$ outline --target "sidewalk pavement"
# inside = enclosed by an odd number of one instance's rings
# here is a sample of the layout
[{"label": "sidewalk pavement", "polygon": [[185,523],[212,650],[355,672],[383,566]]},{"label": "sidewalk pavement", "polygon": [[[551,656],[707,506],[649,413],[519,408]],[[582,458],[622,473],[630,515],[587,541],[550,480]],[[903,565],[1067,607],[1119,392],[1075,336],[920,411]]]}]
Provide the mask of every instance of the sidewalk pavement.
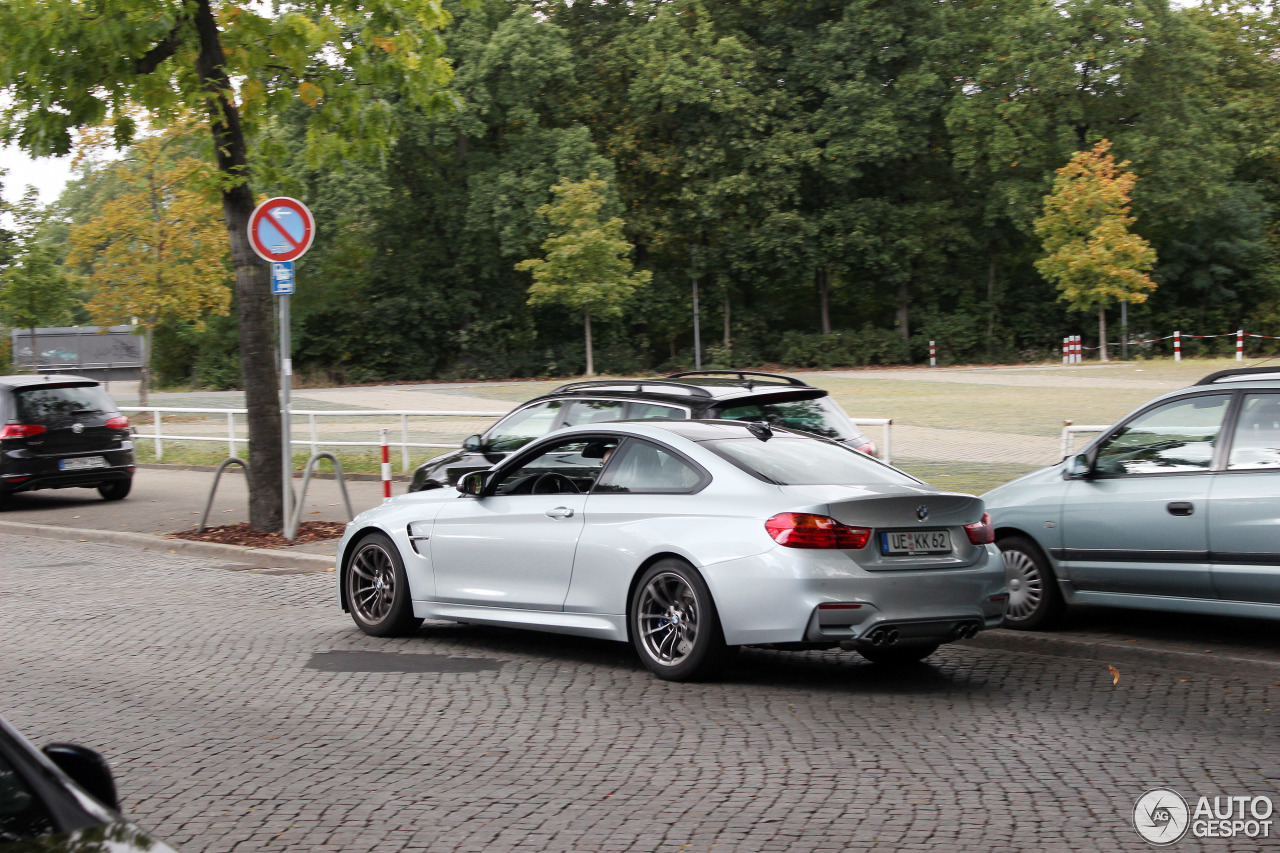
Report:
[{"label": "sidewalk pavement", "polygon": [[[196,528],[214,480],[213,472],[143,466],[137,471],[130,496],[121,501],[105,502],[94,489],[45,490],[12,495],[7,510],[0,515],[0,531],[52,538],[107,542],[148,549],[207,556],[262,567],[332,570],[339,539],[277,548],[248,548],[164,537]],[[221,478],[207,522],[211,527],[248,521],[248,495],[245,477],[236,469],[229,469]],[[336,480],[312,478],[301,517],[303,521],[349,521]],[[355,514],[383,502],[381,481],[347,480],[346,487]],[[394,494],[404,493],[405,483],[393,483]],[[295,479],[295,495],[301,491],[301,479]]]}]

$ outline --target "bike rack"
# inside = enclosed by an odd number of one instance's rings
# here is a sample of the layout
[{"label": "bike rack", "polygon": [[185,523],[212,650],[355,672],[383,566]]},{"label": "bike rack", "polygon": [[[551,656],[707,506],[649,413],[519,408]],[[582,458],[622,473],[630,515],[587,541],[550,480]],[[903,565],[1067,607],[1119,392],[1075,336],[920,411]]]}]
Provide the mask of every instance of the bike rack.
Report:
[{"label": "bike rack", "polygon": [[333,453],[321,451],[311,455],[306,464],[300,498],[295,502],[292,518],[288,519],[284,537],[290,541],[294,539],[301,521],[300,517],[315,464],[322,459],[328,459],[333,463],[335,476],[341,491],[343,500],[350,520],[354,519],[354,513],[347,491],[340,461]]},{"label": "bike rack", "polygon": [[223,472],[229,465],[238,464],[243,468],[247,477],[249,470],[249,464],[242,459],[237,457],[229,457],[219,464],[216,470],[214,480],[204,510],[197,528],[197,532],[203,532],[206,528],[207,518],[212,506],[220,478]]}]

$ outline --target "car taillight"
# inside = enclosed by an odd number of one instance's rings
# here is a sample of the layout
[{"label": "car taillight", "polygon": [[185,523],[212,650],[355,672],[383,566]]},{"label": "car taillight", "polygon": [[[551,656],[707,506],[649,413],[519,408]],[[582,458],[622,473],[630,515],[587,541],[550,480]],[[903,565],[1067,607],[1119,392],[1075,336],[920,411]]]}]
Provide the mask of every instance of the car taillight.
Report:
[{"label": "car taillight", "polygon": [[129,428],[129,421],[126,416],[110,417],[105,423],[105,427],[109,429],[123,430]]},{"label": "car taillight", "polygon": [[6,424],[0,432],[0,439],[27,437],[38,435],[46,432],[46,427],[38,425]]},{"label": "car taillight", "polygon": [[989,514],[984,513],[980,522],[964,525],[964,528],[971,543],[975,545],[983,545],[995,543],[994,531]]},{"label": "car taillight", "polygon": [[806,549],[859,549],[865,546],[871,534],[871,529],[847,526],[827,516],[801,513],[781,513],[769,519],[765,524],[766,530],[775,541],[786,547]]}]

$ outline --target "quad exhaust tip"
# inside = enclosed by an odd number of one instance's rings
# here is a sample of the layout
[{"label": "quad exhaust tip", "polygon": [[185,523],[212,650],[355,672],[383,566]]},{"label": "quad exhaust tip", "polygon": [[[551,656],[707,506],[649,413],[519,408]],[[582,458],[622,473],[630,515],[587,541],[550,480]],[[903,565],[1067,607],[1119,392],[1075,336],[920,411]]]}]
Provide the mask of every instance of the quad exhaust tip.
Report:
[{"label": "quad exhaust tip", "polygon": [[867,635],[866,640],[876,647],[882,647],[892,645],[899,639],[899,632],[896,628],[882,626],[875,629]]},{"label": "quad exhaust tip", "polygon": [[956,639],[968,639],[974,637],[981,629],[981,624],[977,622],[968,622],[957,625],[952,632]]}]

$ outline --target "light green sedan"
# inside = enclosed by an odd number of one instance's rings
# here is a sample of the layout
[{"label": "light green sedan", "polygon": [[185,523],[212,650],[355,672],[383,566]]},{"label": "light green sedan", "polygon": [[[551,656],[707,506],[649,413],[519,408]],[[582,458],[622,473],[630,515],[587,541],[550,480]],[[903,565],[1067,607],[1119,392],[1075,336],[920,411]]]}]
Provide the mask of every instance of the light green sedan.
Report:
[{"label": "light green sedan", "polygon": [[996,489],[982,496],[995,525],[1010,591],[1005,627],[1032,629],[1049,626],[1071,603],[1206,614],[1280,619],[1280,367],[1229,369],[1206,377],[1194,386],[1160,397],[1127,416],[1077,455]]}]

